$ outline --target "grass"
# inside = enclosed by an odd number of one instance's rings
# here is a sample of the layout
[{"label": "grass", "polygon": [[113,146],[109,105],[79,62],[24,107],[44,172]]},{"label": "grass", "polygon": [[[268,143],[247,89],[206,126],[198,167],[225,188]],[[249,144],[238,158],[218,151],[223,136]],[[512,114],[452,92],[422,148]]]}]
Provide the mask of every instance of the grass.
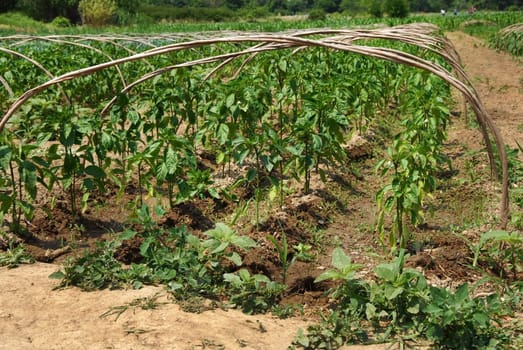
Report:
[{"label": "grass", "polygon": [[21,13],[17,12],[9,12],[0,14],[0,35],[6,35],[13,34],[18,32],[31,33],[48,33],[52,27],[39,21],[34,20],[27,16]]}]

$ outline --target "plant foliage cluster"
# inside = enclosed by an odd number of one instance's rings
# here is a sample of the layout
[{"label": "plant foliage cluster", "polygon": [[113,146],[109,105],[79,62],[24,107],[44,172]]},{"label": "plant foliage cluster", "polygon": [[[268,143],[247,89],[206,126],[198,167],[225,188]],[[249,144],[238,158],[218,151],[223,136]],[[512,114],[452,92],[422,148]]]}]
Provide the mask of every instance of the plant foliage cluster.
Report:
[{"label": "plant foliage cluster", "polygon": [[[339,247],[333,251],[332,260],[333,270],[328,270],[318,277],[315,281],[334,280],[339,282],[339,286],[331,290],[331,295],[336,301],[336,305],[323,319],[319,324],[310,326],[306,332],[300,331],[294,343],[294,348],[313,349],[335,349],[347,343],[367,341],[370,332],[375,341],[386,341],[391,337],[397,341],[401,347],[412,345],[422,339],[429,340],[436,349],[498,349],[511,348],[510,333],[502,328],[504,318],[510,315],[521,306],[521,285],[515,284],[511,286],[518,296],[501,295],[496,293],[483,297],[473,297],[474,287],[466,283],[461,285],[454,292],[448,289],[429,285],[423,274],[416,270],[403,267],[406,256],[404,250],[400,250],[393,262],[381,264],[374,269],[375,279],[370,282],[356,278],[356,272],[359,268]],[[516,305],[510,304],[515,301]]]},{"label": "plant foliage cluster", "polygon": [[509,26],[501,30],[493,36],[491,37],[490,42],[491,46],[498,49],[508,52],[515,56],[523,57],[523,23],[513,25]]},{"label": "plant foliage cluster", "polygon": [[[88,290],[129,287],[139,288],[144,284],[159,283],[167,286],[168,290],[174,294],[177,299],[184,300],[196,297],[205,297],[220,301],[227,296],[232,306],[242,308],[245,313],[257,313],[269,311],[273,305],[277,304],[285,286],[270,280],[267,276],[259,274],[252,275],[245,269],[239,269],[242,265],[242,259],[239,253],[256,247],[257,243],[247,236],[242,236],[223,223],[217,223],[214,228],[204,232],[204,239],[191,234],[185,226],[166,229],[157,225],[152,218],[148,206],[142,206],[137,214],[137,220],[141,226],[139,230],[125,230],[115,239],[99,243],[93,252],[86,251],[84,256],[66,263],[63,270],[52,273],[51,278],[60,279],[60,287],[72,285]],[[139,238],[139,260],[125,267],[114,257],[117,250],[124,242]],[[162,215],[164,210],[160,207],[156,207],[156,215]]]},{"label": "plant foliage cluster", "polygon": [[[168,65],[171,57],[159,57],[142,62],[129,63],[125,70],[108,69],[94,75],[72,81],[31,100],[3,133],[0,154],[1,187],[5,189],[0,198],[1,212],[9,217],[12,231],[23,233],[23,219],[31,220],[35,211],[34,203],[39,191],[51,194],[58,189],[67,195],[72,220],[96,203],[92,198],[115,188],[122,195],[130,185],[136,186],[138,207],[145,195],[167,199],[171,206],[198,198],[225,199],[236,203],[235,188],[241,186],[253,189],[255,204],[267,194],[282,205],[287,194],[286,179],[292,178],[303,184],[302,192],[309,193],[312,173],[317,172],[325,181],[329,167],[344,167],[348,158],[343,146],[354,133],[364,134],[375,126],[380,116],[395,114],[403,125],[382,168],[383,174],[391,173],[392,187],[385,187],[379,196],[384,214],[392,212],[397,219],[390,245],[405,244],[404,216],[415,224],[422,221],[421,208],[424,196],[435,188],[434,173],[444,164],[440,149],[444,139],[448,113],[449,89],[441,80],[400,65],[352,55],[343,55],[316,48],[299,54],[267,54],[253,60],[236,79],[224,80],[239,67],[233,65],[207,80],[208,70],[203,67],[176,70],[145,82],[137,93],[118,94],[120,88],[146,74],[151,64]],[[11,57],[0,57],[6,89],[2,90],[7,108],[10,93],[15,96],[47,78],[34,62],[42,62],[55,74],[104,61],[109,56],[115,58],[126,53],[121,46],[94,40],[89,48],[31,43],[17,47],[18,52],[34,60],[19,59],[17,65],[9,65]],[[230,187],[215,187],[212,171],[201,166],[200,157],[201,149],[214,155],[223,175],[229,175],[232,165],[248,168]],[[199,56],[197,51],[185,51],[178,54],[177,60],[190,60]],[[138,50],[142,44],[131,43],[129,49]],[[394,104],[401,104],[401,110],[391,109]]]}]

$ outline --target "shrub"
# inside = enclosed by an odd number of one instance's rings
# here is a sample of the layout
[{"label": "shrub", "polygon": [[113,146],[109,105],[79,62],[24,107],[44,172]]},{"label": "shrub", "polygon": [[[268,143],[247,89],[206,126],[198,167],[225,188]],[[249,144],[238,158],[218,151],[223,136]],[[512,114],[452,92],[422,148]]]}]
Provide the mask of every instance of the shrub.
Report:
[{"label": "shrub", "polygon": [[265,18],[270,16],[270,14],[267,8],[265,7],[256,7],[252,8],[247,8],[239,11],[238,13],[249,21],[254,22],[261,18]]},{"label": "shrub", "polygon": [[324,10],[320,9],[314,9],[310,11],[308,16],[308,20],[325,20],[326,18],[326,14]]},{"label": "shrub", "polygon": [[377,0],[373,0],[370,5],[369,10],[370,15],[376,18],[380,18],[383,17],[383,9],[381,1]]},{"label": "shrub", "polygon": [[52,26],[63,28],[69,27],[71,26],[71,22],[69,19],[62,16],[57,16],[59,17],[54,18],[52,22],[51,23]]},{"label": "shrub", "polygon": [[14,0],[2,0],[0,3],[0,13],[1,13],[9,11],[14,10],[15,7],[17,2]]},{"label": "shrub", "polygon": [[82,20],[83,24],[87,24],[97,26],[101,26],[109,24],[113,19],[115,15],[117,10],[117,6],[115,0],[81,0],[78,7]]},{"label": "shrub", "polygon": [[408,16],[409,12],[409,5],[407,1],[408,0],[386,0],[384,4],[384,9],[387,14],[391,17],[398,18],[403,18]]}]

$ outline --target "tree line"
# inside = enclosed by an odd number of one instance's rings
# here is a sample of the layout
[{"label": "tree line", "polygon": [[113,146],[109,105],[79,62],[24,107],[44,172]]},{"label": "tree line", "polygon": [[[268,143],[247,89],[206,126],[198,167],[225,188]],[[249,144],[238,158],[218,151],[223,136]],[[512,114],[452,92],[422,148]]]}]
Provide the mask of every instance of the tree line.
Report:
[{"label": "tree line", "polygon": [[410,12],[438,12],[442,9],[447,10],[456,9],[460,12],[472,7],[479,9],[494,10],[523,9],[523,0],[148,0],[144,1],[136,0],[1,0],[0,5],[0,12],[15,11],[20,11],[35,19],[48,22],[58,17],[66,19],[72,23],[82,23],[100,25],[111,23],[116,24],[124,24],[135,21],[140,18],[147,18],[154,20],[165,18],[177,19],[183,17],[201,19],[220,20],[220,15],[226,18],[230,18],[231,14],[236,13],[253,17],[262,17],[266,15],[279,14],[287,15],[292,14],[307,13],[313,10],[328,13],[340,12],[353,15],[368,14],[375,16],[386,14],[392,17],[404,17]]}]

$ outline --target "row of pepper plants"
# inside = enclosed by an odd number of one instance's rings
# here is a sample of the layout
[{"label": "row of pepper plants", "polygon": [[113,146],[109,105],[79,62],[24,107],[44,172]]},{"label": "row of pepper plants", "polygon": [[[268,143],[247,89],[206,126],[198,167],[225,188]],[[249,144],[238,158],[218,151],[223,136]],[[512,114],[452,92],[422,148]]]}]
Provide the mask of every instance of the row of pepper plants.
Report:
[{"label": "row of pepper plants", "polygon": [[[225,45],[179,52],[135,62],[63,83],[60,88],[50,89],[25,105],[0,136],[0,210],[15,232],[24,233],[23,220],[31,220],[39,192],[52,197],[47,206],[52,206],[56,188],[66,195],[73,220],[89,206],[92,195],[116,188],[120,195],[133,186],[138,188],[136,203],[141,206],[144,194],[166,199],[171,206],[199,197],[208,197],[234,199],[231,188],[218,188],[214,183],[214,176],[230,176],[231,165],[246,166],[248,170],[237,178],[233,186],[252,187],[258,221],[260,202],[268,194],[283,206],[289,177],[300,182],[304,193],[310,192],[311,173],[316,172],[325,180],[329,170],[346,168],[349,162],[343,146],[354,133],[364,134],[386,119],[398,120],[401,124],[379,168],[392,179],[378,194],[380,218],[392,213],[393,223],[389,244],[405,246],[408,236],[405,218],[416,224],[422,220],[422,205],[424,197],[436,188],[434,172],[444,161],[441,151],[448,119],[449,87],[436,77],[412,68],[357,55],[318,49],[265,53],[252,58],[237,77],[230,79],[242,64],[233,62],[205,80],[210,68],[205,65],[173,70],[141,84],[126,94],[117,93],[124,85],[137,79],[155,67],[184,62],[219,50],[226,52],[230,47]],[[144,50],[136,40],[118,44],[96,41],[89,47],[44,42],[30,42],[16,46],[16,50],[40,63],[55,75],[127,55],[130,51]],[[38,67],[24,59],[0,52],[0,73],[15,96],[47,78]],[[214,155],[221,175],[201,166],[198,155],[204,150]],[[2,111],[7,108],[11,99],[7,89],[0,89]],[[113,96],[118,96],[108,113],[102,114],[102,110]],[[379,220],[378,229],[384,238],[384,220]],[[421,56],[429,54],[403,46]],[[376,40],[375,45],[391,45]]]}]

